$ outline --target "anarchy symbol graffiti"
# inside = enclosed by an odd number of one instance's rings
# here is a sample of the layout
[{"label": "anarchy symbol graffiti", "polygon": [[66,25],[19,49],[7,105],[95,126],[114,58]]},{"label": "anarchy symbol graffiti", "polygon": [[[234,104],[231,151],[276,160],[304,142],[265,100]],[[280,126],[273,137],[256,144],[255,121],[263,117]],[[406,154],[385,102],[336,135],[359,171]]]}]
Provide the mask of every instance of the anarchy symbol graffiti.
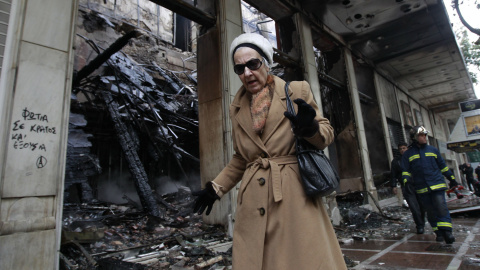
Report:
[{"label": "anarchy symbol graffiti", "polygon": [[36,164],[37,168],[41,168],[45,167],[47,163],[47,159],[43,156],[41,156],[37,159]]}]

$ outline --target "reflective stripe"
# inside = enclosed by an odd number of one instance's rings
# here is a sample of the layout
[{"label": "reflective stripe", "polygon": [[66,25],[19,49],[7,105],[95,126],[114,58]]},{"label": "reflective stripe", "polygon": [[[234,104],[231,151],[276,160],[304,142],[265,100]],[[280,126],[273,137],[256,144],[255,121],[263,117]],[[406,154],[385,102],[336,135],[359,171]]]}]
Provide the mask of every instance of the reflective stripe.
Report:
[{"label": "reflective stripe", "polygon": [[431,156],[437,158],[437,155],[435,153],[427,152],[426,151],[425,156]]},{"label": "reflective stripe", "polygon": [[439,229],[436,227],[432,227],[433,231],[437,231]]},{"label": "reflective stripe", "polygon": [[[441,188],[445,188],[447,187],[445,183],[441,183],[443,184],[439,184],[431,186],[430,185],[430,190],[436,190]],[[425,188],[421,189],[415,191],[419,194],[420,194],[428,192],[428,188]]]},{"label": "reflective stripe", "polygon": [[403,183],[406,184],[407,183],[407,179],[405,179],[407,178],[403,179]]},{"label": "reflective stripe", "polygon": [[451,175],[451,179],[454,180],[455,180],[455,179],[454,175]]},{"label": "reflective stripe", "polygon": [[415,191],[419,194],[425,193],[429,191],[428,190],[427,188],[425,188]]},{"label": "reflective stripe", "polygon": [[402,172],[402,176],[411,176],[411,174],[407,172]]},{"label": "reflective stripe", "polygon": [[440,171],[443,173],[448,171],[450,169],[447,167],[444,168]]},{"label": "reflective stripe", "polygon": [[420,156],[421,155],[418,154],[414,155],[410,157],[409,158],[409,162],[410,162],[415,159],[420,158]]},{"label": "reflective stripe", "polygon": [[437,222],[437,226],[440,227],[448,227],[452,228],[452,224],[447,222]]},{"label": "reflective stripe", "polygon": [[437,190],[435,189],[445,188],[447,187],[445,183],[441,183],[443,184],[439,184],[431,186],[430,187],[431,190]]}]

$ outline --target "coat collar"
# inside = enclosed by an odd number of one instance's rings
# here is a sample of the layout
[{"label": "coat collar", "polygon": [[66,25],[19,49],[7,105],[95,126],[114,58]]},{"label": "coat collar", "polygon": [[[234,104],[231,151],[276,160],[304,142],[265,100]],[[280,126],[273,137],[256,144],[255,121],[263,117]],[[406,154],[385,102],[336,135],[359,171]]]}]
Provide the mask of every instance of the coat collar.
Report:
[{"label": "coat collar", "polygon": [[[265,126],[265,129],[260,136],[254,132],[252,127],[253,125],[250,109],[250,101],[247,95],[246,89],[242,86],[235,97],[231,105],[234,109],[232,112],[232,119],[235,119],[239,124],[242,129],[255,144],[265,152],[268,153],[265,144],[279,126],[284,119],[285,118],[284,113],[286,111],[285,90],[284,92],[285,82],[278,77],[274,76],[274,80],[275,84],[271,107],[270,107]],[[293,95],[291,89],[289,89],[289,96]]]}]

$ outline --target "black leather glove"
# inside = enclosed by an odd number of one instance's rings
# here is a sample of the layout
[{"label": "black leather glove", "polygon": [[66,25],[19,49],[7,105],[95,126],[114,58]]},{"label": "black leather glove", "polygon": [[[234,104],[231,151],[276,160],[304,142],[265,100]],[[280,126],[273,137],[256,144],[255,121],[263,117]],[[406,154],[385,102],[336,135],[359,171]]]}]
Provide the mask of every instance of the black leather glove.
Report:
[{"label": "black leather glove", "polygon": [[450,181],[449,185],[450,189],[454,187],[459,185],[457,181],[456,183],[456,180],[452,180],[454,179],[450,180]]},{"label": "black leather glove", "polygon": [[220,199],[220,198],[216,193],[211,182],[207,182],[205,189],[199,191],[193,192],[192,191],[192,195],[197,196],[198,196],[195,201],[194,207],[193,211],[199,213],[197,214],[202,214],[206,208],[207,210],[205,215],[209,215],[212,209],[212,207],[215,201]]},{"label": "black leather glove", "polygon": [[303,137],[310,137],[314,135],[319,129],[318,122],[314,120],[316,113],[312,106],[308,104],[302,99],[298,98],[293,101],[298,105],[298,112],[295,116],[288,111],[284,112],[285,117],[287,117],[294,125],[294,129],[293,131],[296,136]]}]

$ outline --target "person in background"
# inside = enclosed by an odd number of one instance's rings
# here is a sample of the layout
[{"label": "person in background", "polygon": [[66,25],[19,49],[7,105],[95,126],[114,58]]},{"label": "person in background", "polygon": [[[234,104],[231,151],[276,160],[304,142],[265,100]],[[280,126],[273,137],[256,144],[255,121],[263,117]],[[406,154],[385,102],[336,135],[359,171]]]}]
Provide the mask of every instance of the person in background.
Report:
[{"label": "person in background", "polygon": [[466,163],[464,163],[458,166],[460,173],[460,175],[461,179],[460,179],[463,186],[467,186],[466,180],[464,175],[464,171],[466,167]]},{"label": "person in background", "polygon": [[395,194],[397,194],[397,183],[399,183],[401,187],[402,193],[404,198],[407,202],[414,221],[416,225],[416,234],[424,234],[425,218],[425,210],[423,206],[420,201],[419,195],[415,191],[414,182],[410,181],[404,184],[402,180],[402,174],[401,159],[405,151],[407,151],[408,147],[406,143],[398,143],[398,149],[401,155],[394,158],[391,163],[391,180],[393,192]]},{"label": "person in background", "polygon": [[463,168],[463,172],[465,175],[466,180],[468,188],[468,189],[473,192],[476,190],[472,187],[474,186],[473,168],[472,168],[470,163],[465,163],[465,165]]},{"label": "person in background", "polygon": [[[234,64],[233,70],[237,74],[243,85],[238,91],[230,106],[233,142],[235,153],[228,164],[213,181],[207,183],[203,190],[191,193],[197,196],[193,210],[200,214],[205,210],[209,214],[215,201],[219,199],[233,188],[241,181],[238,192],[233,239],[233,270],[347,269],[333,226],[320,198],[314,199],[307,197],[304,192],[295,151],[294,135],[304,138],[318,149],[323,149],[334,140],[333,129],[327,119],[323,118],[307,82],[291,82],[289,92],[297,112],[296,116],[286,113],[285,94],[285,81],[271,74],[270,69],[273,62],[273,47],[262,35],[247,32],[234,39],[230,48],[230,56]],[[290,121],[294,122],[297,129],[292,130]]]},{"label": "person in background", "polygon": [[477,180],[480,181],[480,162],[475,169],[475,173],[477,177]]},{"label": "person in background", "polygon": [[449,211],[446,203],[445,194],[447,187],[444,176],[450,181],[452,187],[458,185],[455,180],[454,176],[446,165],[438,149],[427,144],[427,137],[428,131],[422,126],[415,126],[410,131],[410,136],[412,140],[411,147],[406,151],[402,157],[402,179],[405,185],[412,181],[423,205],[426,209],[427,213],[427,218],[433,230],[437,236],[436,241],[444,241],[448,244],[454,243],[455,239],[452,233],[452,223]]}]

